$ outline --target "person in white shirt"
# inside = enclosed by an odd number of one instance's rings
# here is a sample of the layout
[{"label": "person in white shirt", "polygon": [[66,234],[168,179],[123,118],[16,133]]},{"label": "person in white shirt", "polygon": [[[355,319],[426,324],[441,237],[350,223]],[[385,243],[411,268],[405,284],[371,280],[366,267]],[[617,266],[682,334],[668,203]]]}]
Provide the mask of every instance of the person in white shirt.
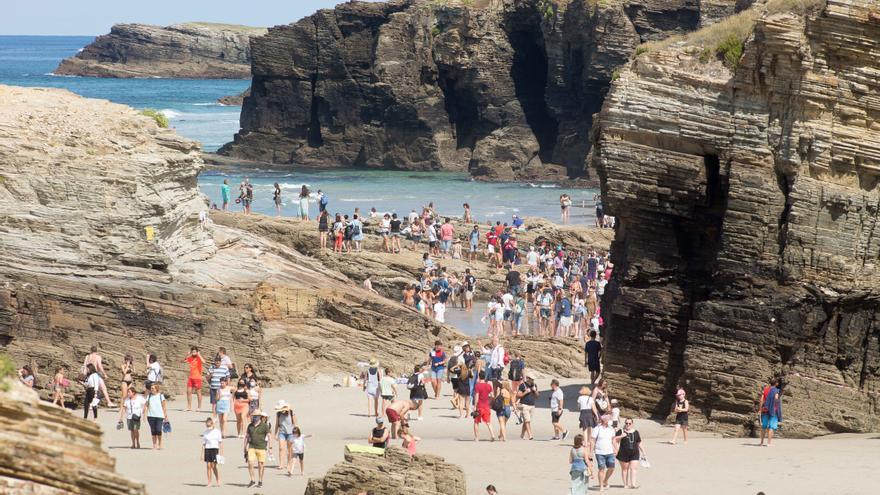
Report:
[{"label": "person in white shirt", "polygon": [[301,476],[304,475],[304,450],[305,448],[304,439],[312,436],[310,435],[303,435],[299,427],[295,427],[293,431],[294,435],[293,442],[293,453],[296,460],[298,460]]},{"label": "person in white shirt", "polygon": [[502,315],[504,322],[502,323],[501,332],[502,336],[505,332],[503,325],[506,323],[512,333],[513,328],[512,325],[512,313],[514,297],[509,291],[502,294],[501,301],[503,305],[503,311]]},{"label": "person in white shirt", "polygon": [[535,251],[534,246],[530,246],[529,251],[526,258],[528,264],[532,267],[538,267],[539,254]]},{"label": "person in white shirt", "polygon": [[147,377],[145,383],[145,389],[149,390],[153,383],[163,384],[163,371],[161,366],[157,359],[157,355],[150,353],[147,358]]},{"label": "person in white shirt", "polygon": [[600,417],[600,425],[594,428],[592,434],[593,443],[591,449],[596,459],[599,473],[598,478],[600,491],[607,489],[615,467],[615,458],[613,440],[615,436],[615,432],[610,423],[611,418],[608,413]]},{"label": "person in white shirt", "polygon": [[600,272],[598,276],[596,291],[597,296],[600,297],[604,295],[605,288],[608,282],[605,278],[604,272]]},{"label": "person in white shirt", "polygon": [[592,430],[597,424],[597,418],[595,402],[591,395],[590,387],[582,386],[579,392],[579,396],[577,400],[579,412],[579,425],[585,438],[589,442],[592,437]]},{"label": "person in white shirt", "polygon": [[143,396],[137,393],[134,387],[128,387],[127,396],[120,406],[119,423],[125,421],[127,428],[130,433],[132,449],[140,449],[140,427],[143,421],[142,414],[145,404],[145,400]]},{"label": "person in white shirt", "polygon": [[438,300],[433,307],[435,320],[441,323],[445,323],[445,317],[446,305],[442,302]]},{"label": "person in white shirt", "polygon": [[551,389],[552,391],[550,399],[551,418],[554,434],[551,440],[564,440],[569,432],[560,425],[560,420],[564,410],[564,394],[561,388],[558,380],[554,379],[551,382]]},{"label": "person in white shirt", "polygon": [[221,481],[218,466],[218,457],[223,439],[221,431],[214,426],[213,418],[209,417],[205,421],[206,429],[202,434],[202,457],[206,464],[207,478],[207,486],[211,486],[212,480],[212,474],[216,482],[217,487],[221,486]]},{"label": "person in white shirt", "polygon": [[504,362],[505,351],[502,345],[500,344],[497,335],[492,340],[492,346],[489,364],[489,379],[495,384],[500,385],[503,370],[505,365]]}]

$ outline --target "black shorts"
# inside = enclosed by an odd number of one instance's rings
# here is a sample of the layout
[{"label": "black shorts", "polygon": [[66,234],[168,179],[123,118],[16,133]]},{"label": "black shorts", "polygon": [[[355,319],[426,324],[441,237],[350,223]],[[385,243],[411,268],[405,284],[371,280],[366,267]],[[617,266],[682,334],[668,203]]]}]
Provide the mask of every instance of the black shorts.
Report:
[{"label": "black shorts", "polygon": [[579,426],[581,430],[589,428],[593,428],[597,426],[597,421],[595,416],[591,410],[581,410],[579,417]]},{"label": "black shorts", "polygon": [[438,241],[429,241],[429,247],[434,248],[438,246]]},{"label": "black shorts", "polygon": [[301,461],[304,459],[304,453],[296,453],[293,455]]},{"label": "black shorts", "polygon": [[147,418],[151,433],[152,436],[162,436],[162,429],[164,421],[164,418],[160,417],[148,417]]},{"label": "black shorts", "polygon": [[204,449],[204,461],[207,463],[217,463],[217,456],[220,449],[214,448]]},{"label": "black shorts", "polygon": [[600,363],[598,362],[592,362],[588,361],[588,369],[590,372],[594,372],[599,373],[600,371]]},{"label": "black shorts", "polygon": [[470,395],[470,385],[468,381],[469,380],[460,380],[460,382],[457,390],[459,395],[466,397]]},{"label": "black shorts", "polygon": [[381,395],[382,399],[390,401],[391,400],[392,400],[394,396],[392,395]]},{"label": "black shorts", "polygon": [[555,424],[559,423],[559,421],[562,415],[562,412],[551,412],[551,419],[553,424]]}]

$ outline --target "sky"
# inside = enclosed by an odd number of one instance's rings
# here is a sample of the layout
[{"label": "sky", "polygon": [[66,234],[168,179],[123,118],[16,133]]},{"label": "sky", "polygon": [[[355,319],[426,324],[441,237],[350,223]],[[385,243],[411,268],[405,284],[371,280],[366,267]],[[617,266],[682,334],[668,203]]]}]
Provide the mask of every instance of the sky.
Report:
[{"label": "sky", "polygon": [[4,0],[0,17],[0,35],[97,35],[107,33],[112,25],[118,23],[140,23],[162,25],[191,21],[215,22],[256,26],[270,26],[294,22],[321,8],[328,8],[346,0],[8,0]]}]

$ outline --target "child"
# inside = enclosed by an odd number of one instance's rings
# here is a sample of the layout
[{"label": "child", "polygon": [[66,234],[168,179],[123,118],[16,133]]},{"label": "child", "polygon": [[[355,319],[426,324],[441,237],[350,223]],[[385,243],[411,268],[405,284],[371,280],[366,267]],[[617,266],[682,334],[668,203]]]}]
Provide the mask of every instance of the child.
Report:
[{"label": "child", "polygon": [[209,417],[205,420],[206,428],[202,435],[202,457],[206,464],[207,476],[207,486],[211,487],[212,473],[215,480],[218,488],[221,484],[219,472],[217,464],[217,459],[223,437],[219,429],[215,428],[213,418]]},{"label": "child", "polygon": [[416,443],[420,441],[420,438],[411,434],[409,428],[408,422],[402,422],[401,425],[400,436],[402,439],[402,446],[408,453],[411,456],[415,455],[416,451]]},{"label": "child", "polygon": [[611,409],[611,421],[613,429],[617,429],[618,427],[620,412],[617,399],[613,399],[610,401]]},{"label": "child", "polygon": [[[299,463],[301,476],[304,475],[304,439],[312,436],[311,435],[303,436],[299,427],[295,427],[293,431],[294,436],[292,444],[293,444],[293,451],[295,459],[297,459]],[[291,475],[289,471],[287,475]]]}]

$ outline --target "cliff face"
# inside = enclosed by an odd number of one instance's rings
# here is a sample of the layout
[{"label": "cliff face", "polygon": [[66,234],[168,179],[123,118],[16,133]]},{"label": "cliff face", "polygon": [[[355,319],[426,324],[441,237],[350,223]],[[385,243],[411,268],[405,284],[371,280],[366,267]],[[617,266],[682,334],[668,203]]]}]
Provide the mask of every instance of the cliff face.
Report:
[{"label": "cliff face", "polygon": [[76,418],[60,408],[39,400],[36,393],[16,383],[6,383],[9,391],[0,391],[0,492],[9,494],[60,495],[86,494],[97,495],[145,495],[144,487],[120,476],[115,473],[115,461],[101,446],[101,429],[94,423]]},{"label": "cliff face", "polygon": [[267,30],[263,28],[207,23],[185,23],[164,27],[140,24],[118,24],[113,26],[110,33],[99,37],[76,55],[62,61],[54,74],[99,77],[131,78],[138,77],[195,78],[200,79],[245,79],[250,77],[250,39],[265,34]]},{"label": "cliff face", "polygon": [[393,0],[383,3],[355,2],[320,11],[294,24],[272,28],[266,36],[254,40],[252,95],[244,99],[240,132],[220,152],[241,158],[324,167],[367,167],[395,169],[468,171],[481,178],[545,180],[593,175],[586,166],[591,118],[600,108],[616,67],[625,64],[638,42],[674,32],[685,32],[734,12],[736,1],[694,2],[679,0],[657,0],[633,2],[574,0],[478,0],[474,2]]},{"label": "cliff face", "polygon": [[802,14],[776,14],[758,19],[734,74],[714,57],[715,47],[709,40],[724,39],[740,21],[718,25],[691,38],[641,54],[614,84],[602,111],[593,152],[608,210],[619,219],[612,251],[616,269],[602,308],[609,308],[606,364],[608,376],[626,396],[625,405],[659,417],[670,411],[672,390],[679,383],[688,391],[697,423],[727,433],[742,434],[753,428],[761,383],[776,374],[786,375],[784,433],[794,436],[847,431],[875,431],[879,428],[877,391],[880,386],[880,265],[880,218],[880,159],[880,25],[875,3],[865,0],[829,0]]},{"label": "cliff face", "polygon": [[[238,363],[258,363],[266,380],[303,380],[318,374],[352,370],[371,354],[403,369],[421,357],[435,337],[451,341],[462,336],[392,302],[364,292],[344,276],[287,247],[232,228],[216,227],[205,231],[199,226],[198,213],[207,207],[197,191],[196,174],[202,162],[196,144],[121,105],[80,98],[62,91],[0,87],[0,207],[4,212],[0,244],[0,347],[19,364],[32,363],[39,371],[41,383],[46,383],[56,366],[64,365],[75,374],[90,345],[98,345],[109,370],[117,367],[126,353],[136,356],[136,382],[143,380],[145,354],[154,351],[165,366],[168,392],[177,392],[187,371],[182,360],[191,345],[199,345],[208,355],[224,344]],[[154,239],[149,241],[145,227],[153,228]]]}]

